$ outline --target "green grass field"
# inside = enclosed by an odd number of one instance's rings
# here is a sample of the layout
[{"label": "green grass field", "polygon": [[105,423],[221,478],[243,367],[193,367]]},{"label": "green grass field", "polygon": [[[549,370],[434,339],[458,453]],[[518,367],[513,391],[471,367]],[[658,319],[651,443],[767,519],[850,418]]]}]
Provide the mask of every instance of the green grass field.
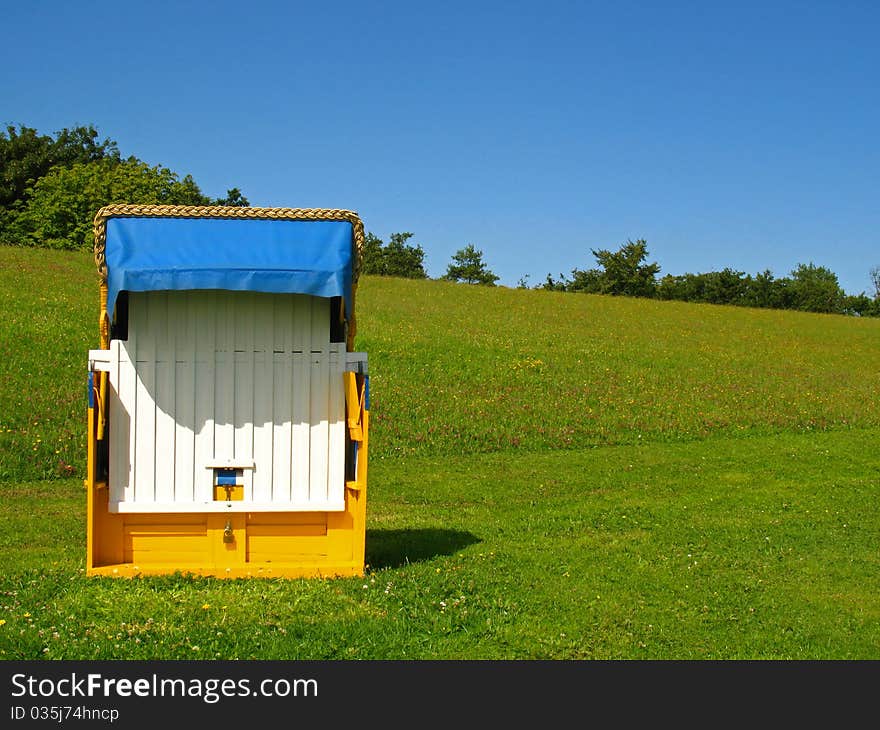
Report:
[{"label": "green grass field", "polygon": [[357,288],[358,348],[370,353],[372,412],[366,577],[334,580],[219,580],[178,576],[121,580],[85,578],[85,494],[83,490],[86,350],[97,345],[97,278],[89,255],[0,247],[0,657],[7,659],[321,659],[538,658],[561,659],[875,659],[880,658],[880,514],[875,505],[880,486],[880,320],[365,277]]}]

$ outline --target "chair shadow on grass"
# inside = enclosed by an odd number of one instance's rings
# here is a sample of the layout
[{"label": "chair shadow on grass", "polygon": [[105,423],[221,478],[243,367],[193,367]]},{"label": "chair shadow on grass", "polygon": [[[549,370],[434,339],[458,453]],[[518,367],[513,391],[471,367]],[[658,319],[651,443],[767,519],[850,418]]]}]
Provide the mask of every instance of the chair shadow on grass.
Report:
[{"label": "chair shadow on grass", "polygon": [[429,560],[435,557],[453,554],[469,546],[481,542],[478,537],[467,531],[439,528],[423,528],[421,529],[368,529],[366,536],[366,564],[375,569],[400,567],[407,564]]}]

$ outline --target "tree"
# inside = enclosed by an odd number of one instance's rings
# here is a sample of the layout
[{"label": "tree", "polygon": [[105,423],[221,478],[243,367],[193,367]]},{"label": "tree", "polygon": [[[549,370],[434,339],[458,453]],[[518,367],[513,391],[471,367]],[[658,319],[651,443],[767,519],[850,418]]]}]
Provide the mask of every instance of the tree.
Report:
[{"label": "tree", "polygon": [[92,221],[99,208],[112,203],[168,204],[177,205],[206,205],[210,203],[190,175],[178,180],[178,175],[170,170],[159,166],[152,167],[134,158],[121,162],[105,158],[94,162],[76,163],[70,167],[55,167],[27,190],[27,201],[14,222],[14,229],[20,243],[65,249],[91,249],[93,242]]},{"label": "tree", "polygon": [[711,303],[722,304],[741,304],[746,293],[747,283],[744,273],[728,267],[719,272],[713,272],[707,276],[706,289],[706,300]]},{"label": "tree", "polygon": [[391,234],[389,243],[385,245],[381,239],[371,233],[366,233],[364,244],[361,268],[361,273],[369,275],[376,275],[423,279],[428,277],[424,265],[424,257],[425,253],[421,245],[412,245],[407,242],[414,235],[409,232]]},{"label": "tree", "polygon": [[190,174],[181,178],[169,169],[159,166],[153,167],[133,156],[123,161],[115,142],[109,139],[100,140],[95,126],[84,126],[61,129],[55,136],[38,134],[34,128],[8,125],[5,132],[0,131],[0,243],[68,248],[91,247],[92,218],[99,207],[114,202],[150,204],[249,206],[249,202],[237,187],[229,190],[224,198],[212,199],[204,195]]},{"label": "tree", "polygon": [[361,273],[368,275],[382,275],[385,273],[383,256],[383,241],[372,233],[368,231],[365,235],[362,257]]},{"label": "tree", "polygon": [[880,309],[877,305],[879,300],[873,300],[867,296],[864,292],[857,295],[847,295],[843,298],[842,309],[843,313],[856,316],[878,316]]},{"label": "tree", "polygon": [[603,276],[602,272],[594,268],[583,270],[576,268],[572,270],[572,279],[565,283],[565,291],[588,293],[601,293],[603,284]]},{"label": "tree", "polygon": [[109,139],[98,141],[98,131],[92,126],[60,130],[54,139],[48,135],[39,135],[36,130],[28,127],[8,125],[5,133],[0,132],[0,207],[8,208],[25,198],[27,189],[56,166],[68,167],[76,163],[87,163],[106,158],[120,159],[116,143]]},{"label": "tree", "polygon": [[211,202],[212,204],[217,206],[238,207],[249,207],[250,205],[248,199],[244,197],[238,188],[228,189],[225,198],[218,198]]},{"label": "tree", "polygon": [[655,279],[661,268],[657,263],[645,263],[648,254],[646,240],[640,239],[634,242],[630,240],[616,252],[602,249],[591,251],[598,263],[602,268],[600,292],[609,294],[642,297],[653,297],[657,285]]},{"label": "tree", "polygon": [[549,291],[559,291],[564,292],[568,290],[568,282],[562,273],[559,274],[560,279],[554,279],[548,271],[545,281],[541,284],[536,286],[537,288]]},{"label": "tree", "polygon": [[810,264],[799,264],[791,273],[792,307],[804,311],[829,313],[842,312],[845,294],[839,285],[837,276],[827,268]]},{"label": "tree", "polygon": [[748,277],[746,291],[743,298],[743,304],[754,307],[765,308],[787,309],[791,307],[791,291],[790,286],[791,280],[787,278],[776,279],[768,268],[761,272],[752,277]]},{"label": "tree", "polygon": [[660,279],[656,286],[656,295],[659,299],[698,302],[704,301],[703,296],[703,274],[696,274],[686,273],[682,275],[675,275],[667,274]]},{"label": "tree", "polygon": [[409,232],[403,233],[392,233],[389,242],[385,247],[383,252],[385,275],[408,278],[427,278],[427,273],[424,267],[424,251],[420,245],[410,245],[406,242],[414,235]]},{"label": "tree", "polygon": [[873,297],[875,301],[880,301],[880,266],[875,266],[869,271],[869,275],[873,286],[875,291]]},{"label": "tree", "polygon": [[499,277],[489,270],[483,259],[483,252],[474,248],[473,244],[469,244],[464,248],[459,250],[454,254],[445,274],[442,278],[446,280],[471,284],[480,284],[494,286]]},{"label": "tree", "polygon": [[120,159],[116,143],[108,139],[101,142],[94,127],[78,127],[59,131],[56,137],[38,134],[36,130],[28,127],[8,125],[5,132],[0,132],[0,242],[19,243],[15,222],[18,213],[26,203],[28,190],[54,167],[91,162],[101,159]]}]

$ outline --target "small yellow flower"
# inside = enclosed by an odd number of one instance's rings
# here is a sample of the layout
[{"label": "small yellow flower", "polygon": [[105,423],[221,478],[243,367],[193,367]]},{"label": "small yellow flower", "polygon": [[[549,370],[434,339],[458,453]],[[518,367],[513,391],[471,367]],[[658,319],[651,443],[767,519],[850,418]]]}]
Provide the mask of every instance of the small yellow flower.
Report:
[{"label": "small yellow flower", "polygon": [[31,617],[31,614],[29,612],[25,612],[23,615],[23,617],[27,618]]},{"label": "small yellow flower", "polygon": [[5,625],[6,621],[7,620],[1,619],[0,620],[0,626],[1,626]]},{"label": "small yellow flower", "polygon": [[202,605],[202,609],[206,610],[210,608],[210,605],[207,603],[206,603]]}]

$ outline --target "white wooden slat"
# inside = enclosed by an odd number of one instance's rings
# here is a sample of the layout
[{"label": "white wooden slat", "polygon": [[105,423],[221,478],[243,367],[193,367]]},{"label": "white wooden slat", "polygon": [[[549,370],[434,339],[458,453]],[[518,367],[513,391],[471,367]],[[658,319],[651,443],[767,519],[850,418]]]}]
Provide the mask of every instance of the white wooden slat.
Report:
[{"label": "white wooden slat", "polygon": [[[238,302],[234,309],[234,453],[236,459],[253,459],[254,449],[254,374],[255,362],[254,339],[255,311],[255,293],[243,293],[236,297]],[[243,474],[244,482],[244,500],[253,500],[253,470],[245,470]]]},{"label": "white wooden slat", "polygon": [[310,463],[309,500],[317,501],[326,499],[327,491],[328,462],[329,414],[329,389],[328,366],[321,353],[312,353],[310,360],[311,367],[310,402]]},{"label": "white wooden slat", "polygon": [[292,501],[303,501],[308,500],[310,472],[310,402],[311,398],[310,387],[311,378],[310,355],[302,352],[291,354],[291,364],[293,373],[291,454],[292,462]]},{"label": "white wooden slat", "polygon": [[313,298],[305,296],[295,296],[294,301],[293,338],[294,342],[292,359],[293,379],[292,447],[292,500],[301,502],[308,500],[311,470],[310,457],[311,359],[310,353],[311,341],[311,314]]},{"label": "white wooden slat", "polygon": [[[130,400],[128,408],[129,416],[129,475],[125,493],[125,501],[134,503],[136,499],[136,490],[138,475],[137,429],[138,431],[137,414],[138,386],[139,380],[137,373],[137,355],[138,345],[141,338],[139,334],[142,330],[145,319],[141,305],[137,300],[137,295],[132,294],[129,298],[129,338],[126,348],[127,359],[129,366],[124,376]],[[135,333],[133,335],[131,322],[134,322]]]},{"label": "white wooden slat", "polygon": [[292,295],[293,312],[292,333],[292,352],[297,353],[308,352],[311,344],[311,333],[310,328],[312,303],[314,298],[306,295]]},{"label": "white wooden slat", "polygon": [[309,327],[310,337],[310,407],[309,414],[310,436],[310,462],[309,501],[321,501],[327,498],[329,463],[329,420],[330,416],[329,373],[329,300],[316,298],[312,302]]},{"label": "white wooden slat", "polygon": [[234,459],[234,320],[234,299],[222,293],[217,296],[216,317],[214,414],[215,429],[214,440],[214,459]]},{"label": "white wooden slat", "polygon": [[256,501],[267,502],[271,500],[273,472],[274,372],[274,296],[262,294],[256,297],[254,304],[254,408],[253,457],[255,464],[253,472],[253,493],[252,498]]},{"label": "white wooden slat", "polygon": [[145,318],[143,309],[135,294],[131,294],[129,300],[129,340],[124,344],[126,366],[120,375],[123,389],[127,396],[126,409],[128,416],[128,473],[124,493],[124,501],[129,502],[134,502],[136,498],[136,484],[138,476],[137,463],[138,459],[137,446],[137,417],[138,381],[136,360],[138,344],[140,339],[138,332],[143,329]]},{"label": "white wooden slat", "polygon": [[[108,393],[107,414],[109,421],[109,428],[105,427],[105,438],[109,440],[108,461],[108,478],[109,498],[111,503],[120,501],[122,497],[121,490],[125,488],[122,485],[120,463],[123,457],[127,459],[127,450],[119,448],[121,434],[126,428],[122,397],[120,393],[120,341],[112,339],[109,346],[110,356],[110,365],[108,375]],[[96,388],[99,381],[96,376],[95,383]]]},{"label": "white wooden slat", "polygon": [[329,350],[329,322],[330,300],[325,298],[312,298],[310,315],[311,321],[308,330],[310,334],[310,346],[311,352],[318,352],[327,353]]},{"label": "white wooden slat", "polygon": [[[344,504],[345,410],[342,372],[345,366],[345,344],[329,342],[329,300],[298,295],[275,295],[233,292],[176,292],[130,295],[129,343],[119,345],[113,380],[119,398],[113,412],[117,421],[125,421],[126,408],[133,408],[129,450],[115,446],[126,435],[123,428],[112,431],[111,456],[117,476],[130,456],[134,462],[128,480],[111,478],[111,499],[120,511],[156,511],[158,505],[177,505],[181,510],[213,504],[213,470],[205,465],[228,459],[252,461],[255,469],[244,471],[246,508],[271,504],[273,509],[341,509]],[[126,353],[135,351],[137,372],[129,365],[133,393],[126,396]]]},{"label": "white wooden slat", "polygon": [[121,341],[115,340],[111,343],[111,365],[109,389],[109,428],[105,433],[105,438],[109,438],[109,479],[110,501],[114,503],[125,500],[127,492],[131,499],[129,486],[130,480],[130,416],[125,406],[131,402],[131,387],[129,375],[135,373]]},{"label": "white wooden slat", "polygon": [[194,501],[207,501],[213,499],[213,473],[202,465],[214,458],[214,419],[215,349],[217,296],[216,292],[199,292],[192,294],[197,325],[195,354],[195,423],[194,492]]},{"label": "white wooden slat", "polygon": [[272,297],[273,305],[273,351],[278,353],[291,351],[292,347],[293,333],[294,297],[281,295]]},{"label": "white wooden slat", "polygon": [[175,476],[175,502],[189,502],[194,500],[195,410],[195,351],[196,325],[192,296],[176,292],[168,297],[177,322],[175,330],[175,456],[174,462]]},{"label": "white wooden slat", "polygon": [[135,462],[136,466],[135,495],[135,502],[155,502],[156,441],[155,437],[156,407],[153,395],[155,391],[155,377],[156,343],[154,334],[148,324],[153,312],[149,297],[137,297],[136,301],[142,313],[143,323],[140,327],[137,349],[136,368],[137,373]]},{"label": "white wooden slat", "polygon": [[275,297],[273,373],[274,384],[273,467],[272,501],[290,501],[292,464],[291,451],[292,385],[292,371],[290,356],[293,344],[294,320],[294,297]]},{"label": "white wooden slat", "polygon": [[176,433],[175,422],[176,412],[174,379],[175,375],[175,332],[178,321],[169,307],[169,295],[163,292],[157,292],[150,295],[151,317],[147,323],[156,344],[155,368],[156,378],[153,396],[156,404],[155,419],[155,447],[156,451],[154,501],[159,502],[175,501],[175,439]]}]

